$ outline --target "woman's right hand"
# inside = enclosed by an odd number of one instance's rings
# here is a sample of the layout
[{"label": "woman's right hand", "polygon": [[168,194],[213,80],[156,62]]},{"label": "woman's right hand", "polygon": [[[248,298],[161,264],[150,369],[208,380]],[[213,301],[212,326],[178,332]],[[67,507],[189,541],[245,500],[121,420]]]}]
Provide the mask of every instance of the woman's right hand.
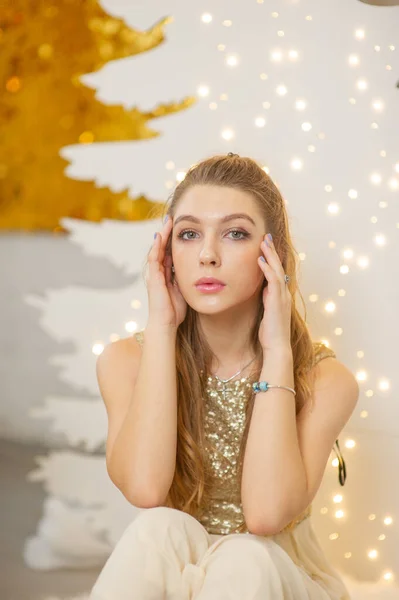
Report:
[{"label": "woman's right hand", "polygon": [[172,230],[173,220],[170,215],[161,231],[157,233],[152,247],[148,257],[148,267],[146,279],[149,307],[149,311],[148,324],[155,324],[156,326],[177,328],[185,318],[187,310],[187,304],[181,293],[176,280],[172,283],[172,256],[165,253],[165,249]]}]

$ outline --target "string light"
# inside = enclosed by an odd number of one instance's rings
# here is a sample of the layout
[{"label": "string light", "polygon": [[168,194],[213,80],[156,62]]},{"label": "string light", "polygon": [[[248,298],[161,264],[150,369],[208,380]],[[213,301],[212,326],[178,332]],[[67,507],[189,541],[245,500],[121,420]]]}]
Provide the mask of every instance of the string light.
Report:
[{"label": "string light", "polygon": [[234,131],[231,129],[226,129],[222,131],[222,138],[228,141],[232,140],[235,136]]},{"label": "string light", "polygon": [[92,349],[92,353],[97,356],[101,354],[103,352],[104,348],[104,344],[100,342],[96,342],[98,343],[93,344]]},{"label": "string light", "polygon": [[201,18],[202,22],[207,23],[213,22],[212,21],[213,19],[211,14],[207,13],[204,13]]},{"label": "string light", "polygon": [[238,55],[234,54],[230,54],[226,56],[226,64],[230,67],[234,67],[238,65],[239,63],[239,59]]},{"label": "string light", "polygon": [[209,95],[210,91],[209,87],[205,85],[203,85],[198,88],[197,92],[200,97],[205,97]]}]

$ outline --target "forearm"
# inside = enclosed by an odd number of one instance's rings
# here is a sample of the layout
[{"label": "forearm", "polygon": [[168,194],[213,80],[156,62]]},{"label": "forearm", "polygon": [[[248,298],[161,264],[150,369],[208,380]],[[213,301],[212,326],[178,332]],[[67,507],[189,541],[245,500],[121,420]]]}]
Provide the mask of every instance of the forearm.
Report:
[{"label": "forearm", "polygon": [[[296,423],[294,394],[288,390],[273,388],[256,394],[244,458],[242,484],[241,489],[243,508],[246,513],[247,525],[251,524],[253,528],[276,529],[295,504],[295,498],[299,491],[306,489],[306,475],[299,447]],[[265,355],[263,366],[259,380],[278,385],[282,385],[294,388],[293,358],[291,349]]]},{"label": "forearm", "polygon": [[145,332],[145,340],[132,399],[126,416],[113,448],[111,459],[111,467],[116,478],[121,482],[120,489],[132,503],[152,505],[164,501],[173,479],[176,462],[177,428],[177,389],[175,356],[176,330],[147,325]]}]

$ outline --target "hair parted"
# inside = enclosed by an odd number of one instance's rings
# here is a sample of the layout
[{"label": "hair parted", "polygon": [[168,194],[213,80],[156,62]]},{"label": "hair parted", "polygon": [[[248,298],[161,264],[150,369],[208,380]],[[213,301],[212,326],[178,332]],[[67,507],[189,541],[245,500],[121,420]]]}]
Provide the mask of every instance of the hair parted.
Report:
[{"label": "hair parted", "polygon": [[[314,359],[314,347],[306,322],[306,306],[297,283],[297,272],[299,261],[290,235],[288,217],[283,197],[270,177],[255,159],[230,153],[226,155],[214,155],[191,166],[182,181],[178,184],[166,203],[163,218],[167,214],[173,218],[180,200],[187,190],[196,185],[208,185],[234,188],[251,194],[264,218],[265,228],[272,233],[275,246],[286,274],[291,277],[288,286],[292,296],[291,311],[291,344],[293,356],[296,415],[305,404],[311,409],[314,375],[311,371]],[[209,499],[209,468],[205,446],[204,415],[204,401],[206,378],[211,371],[212,362],[215,358],[200,328],[196,311],[188,306],[185,320],[178,326],[176,342],[177,408],[177,451],[175,475],[165,504],[199,518]],[[260,292],[258,310],[250,336],[250,342],[256,357],[252,374],[259,378],[263,361],[263,351],[258,338],[258,332],[264,310],[262,296]],[[255,397],[253,392],[246,406],[246,419],[238,459],[238,481],[241,482],[244,454]],[[297,291],[301,299],[305,314],[304,318],[299,314],[295,301]],[[171,253],[171,237],[165,251]]]}]

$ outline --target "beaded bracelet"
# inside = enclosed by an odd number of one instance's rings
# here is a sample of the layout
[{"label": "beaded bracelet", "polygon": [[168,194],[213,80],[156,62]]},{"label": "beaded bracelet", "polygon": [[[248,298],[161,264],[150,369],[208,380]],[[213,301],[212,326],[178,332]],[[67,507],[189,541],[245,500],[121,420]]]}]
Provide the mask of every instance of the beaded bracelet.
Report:
[{"label": "beaded bracelet", "polygon": [[265,392],[269,390],[267,389],[274,388],[278,388],[285,389],[292,392],[295,396],[296,395],[296,391],[290,387],[277,385],[272,385],[265,381],[264,381],[253,382],[252,387],[255,393],[257,393],[261,391]]}]

